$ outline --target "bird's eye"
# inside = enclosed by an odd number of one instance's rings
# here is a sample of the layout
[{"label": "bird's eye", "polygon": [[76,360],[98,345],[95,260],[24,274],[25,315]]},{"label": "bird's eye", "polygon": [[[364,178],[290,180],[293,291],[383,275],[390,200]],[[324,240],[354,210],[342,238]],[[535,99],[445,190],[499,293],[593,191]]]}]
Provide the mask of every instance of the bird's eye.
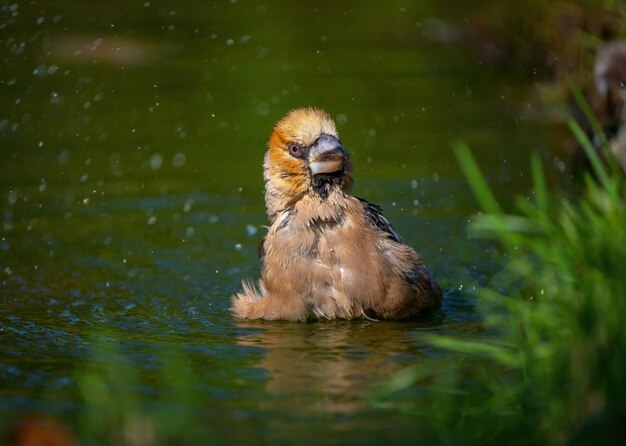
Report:
[{"label": "bird's eye", "polygon": [[302,148],[301,147],[301,146],[296,143],[289,143],[288,148],[289,153],[293,156],[297,157],[300,156]]}]

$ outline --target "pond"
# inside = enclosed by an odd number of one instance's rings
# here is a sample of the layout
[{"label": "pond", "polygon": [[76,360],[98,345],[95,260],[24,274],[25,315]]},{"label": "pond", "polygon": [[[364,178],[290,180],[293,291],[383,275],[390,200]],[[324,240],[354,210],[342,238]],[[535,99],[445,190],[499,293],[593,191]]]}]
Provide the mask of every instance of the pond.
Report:
[{"label": "pond", "polygon": [[[194,428],[208,430],[215,442],[318,442],[322,431],[330,443],[408,441],[413,438],[410,419],[396,410],[374,407],[367,398],[372,387],[412,364],[429,362],[438,353],[419,339],[422,332],[475,336],[482,328],[470,291],[493,275],[492,247],[467,238],[464,228],[477,207],[452,151],[453,141],[467,140],[505,205],[529,188],[529,156],[533,150],[546,154],[551,142],[551,129],[529,117],[516,100],[529,85],[504,82],[460,41],[466,11],[456,1],[320,2],[296,5],[289,2],[185,1],[85,2],[4,2],[1,6],[0,162],[0,413],[4,413],[4,427],[23,413],[42,413],[64,421],[76,433],[90,430],[83,414],[106,413],[104,401],[118,401],[120,413],[131,398],[157,408],[170,418],[192,413],[201,419]],[[411,323],[336,322],[303,324],[235,321],[228,312],[229,299],[246,277],[259,277],[257,246],[267,223],[263,199],[262,159],[273,124],[293,107],[324,107],[334,118],[355,166],[354,194],[380,205],[407,243],[420,251],[445,290],[443,307],[430,319]],[[119,400],[89,399],[100,374],[114,380]],[[187,386],[188,399],[171,396],[179,386]]]}]

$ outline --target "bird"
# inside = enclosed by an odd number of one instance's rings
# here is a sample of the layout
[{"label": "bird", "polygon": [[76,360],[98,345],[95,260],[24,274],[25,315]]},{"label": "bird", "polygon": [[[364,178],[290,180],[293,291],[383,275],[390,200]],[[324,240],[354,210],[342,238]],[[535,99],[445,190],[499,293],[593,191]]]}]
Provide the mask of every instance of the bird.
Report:
[{"label": "bird", "polygon": [[267,214],[270,226],[258,246],[262,277],[257,284],[244,279],[242,290],[231,297],[231,314],[238,319],[284,320],[301,322],[339,319],[404,320],[414,318],[437,308],[441,301],[441,289],[418,253],[403,242],[402,238],[384,216],[381,208],[351,194],[353,181],[350,156],[342,144],[335,123],[329,114],[322,109],[307,107],[292,110],[275,125],[264,157],[263,170]]},{"label": "bird", "polygon": [[[600,46],[596,54],[593,70],[593,88],[585,95],[591,107],[599,128],[595,128],[590,118],[584,110],[584,106],[573,97],[570,101],[570,113],[575,120],[582,128],[600,157],[606,161],[610,159],[615,159],[622,170],[626,175],[626,109],[625,105],[626,93],[626,40],[616,40],[607,42]],[[590,161],[578,140],[572,140],[569,144],[570,151],[573,152],[573,170],[575,177],[579,177],[582,172],[593,172]]]},{"label": "bird", "polygon": [[[618,162],[624,173],[626,173],[626,110],[625,106],[626,88],[626,40],[617,40],[605,43],[597,52],[594,68],[595,96],[592,101],[594,108],[595,114],[604,132],[609,139],[608,150]],[[592,137],[591,141],[600,146],[602,145]]]}]

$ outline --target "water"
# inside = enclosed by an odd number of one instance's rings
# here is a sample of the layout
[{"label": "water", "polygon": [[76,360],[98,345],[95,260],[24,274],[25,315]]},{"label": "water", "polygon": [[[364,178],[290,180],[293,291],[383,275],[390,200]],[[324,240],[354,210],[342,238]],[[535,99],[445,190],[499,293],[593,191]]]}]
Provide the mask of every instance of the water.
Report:
[{"label": "water", "polygon": [[[285,3],[139,1],[96,3],[64,0],[57,2],[11,2],[1,4],[0,163],[0,407],[12,417],[32,410],[64,419],[73,430],[85,403],[78,390],[83,372],[101,364],[132,368],[138,376],[128,386],[160,408],[205,413],[208,427],[222,441],[316,441],[308,433],[313,425],[331,432],[335,442],[411,439],[410,422],[399,412],[374,407],[367,398],[372,387],[408,366],[441,355],[419,339],[422,332],[475,336],[481,330],[471,291],[492,275],[491,246],[466,238],[465,225],[477,207],[454,159],[450,143],[462,138],[469,143],[505,205],[528,188],[528,158],[533,149],[545,153],[550,141],[549,130],[527,119],[502,91],[519,97],[524,85],[503,89],[502,82],[463,45],[445,45],[433,39],[454,39],[465,13],[453,2],[343,2],[316,2],[310,6]],[[331,113],[355,165],[355,194],[380,205],[406,241],[422,254],[446,291],[444,307],[431,319],[409,323],[338,322],[307,324],[234,321],[228,313],[229,296],[240,288],[241,278],[258,276],[257,246],[266,224],[262,192],[261,162],[273,123],[293,107],[320,106]],[[182,355],[193,376],[195,401],[181,408],[169,401],[157,382],[170,352]],[[94,353],[103,339],[115,342],[115,353]]]}]

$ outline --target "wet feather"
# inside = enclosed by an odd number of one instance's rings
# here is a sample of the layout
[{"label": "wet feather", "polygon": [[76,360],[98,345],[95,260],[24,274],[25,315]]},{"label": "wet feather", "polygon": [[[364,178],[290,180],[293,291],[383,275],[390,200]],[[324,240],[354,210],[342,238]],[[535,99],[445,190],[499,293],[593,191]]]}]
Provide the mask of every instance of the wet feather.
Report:
[{"label": "wet feather", "polygon": [[[304,321],[314,319],[350,319],[357,318],[401,320],[416,316],[439,306],[442,292],[419,255],[410,247],[404,244],[401,236],[385,218],[380,207],[350,194],[352,184],[351,165],[347,154],[341,145],[335,124],[327,113],[319,109],[306,108],[292,111],[275,126],[264,161],[265,196],[268,216],[271,224],[259,247],[262,277],[258,285],[244,280],[243,291],[232,297],[232,313],[236,318]],[[326,172],[313,175],[310,165],[314,160],[320,167],[319,159],[327,160],[332,158],[331,162],[321,161]]]}]

